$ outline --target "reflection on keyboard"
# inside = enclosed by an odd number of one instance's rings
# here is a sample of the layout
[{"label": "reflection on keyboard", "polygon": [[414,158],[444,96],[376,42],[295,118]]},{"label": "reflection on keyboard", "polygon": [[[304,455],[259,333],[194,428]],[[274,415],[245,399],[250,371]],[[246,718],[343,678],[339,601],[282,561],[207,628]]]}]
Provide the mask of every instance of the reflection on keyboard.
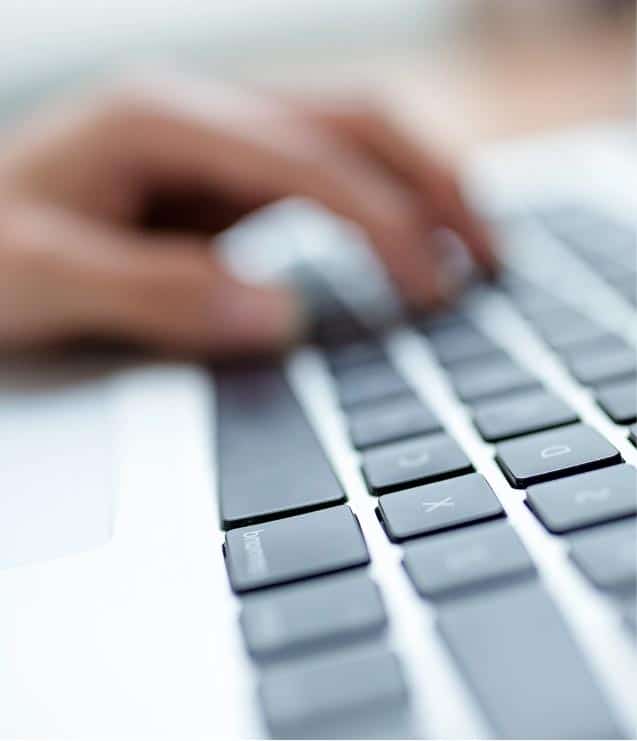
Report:
[{"label": "reflection on keyboard", "polygon": [[[384,533],[403,553],[403,563],[417,599],[425,599],[436,611],[441,636],[496,735],[507,738],[619,738],[622,733],[580,646],[576,643],[492,486],[448,429],[446,419],[415,392],[382,343],[347,312],[316,330],[351,446]],[[365,568],[370,558],[359,523],[339,486],[290,389],[277,371],[269,370],[269,397],[261,414],[252,405],[237,426],[235,404],[249,389],[263,382],[263,371],[225,376],[219,388],[221,507],[227,530],[225,553],[232,588],[244,595],[241,623],[249,652],[261,668],[260,698],[268,729],[276,737],[408,734],[409,687],[398,658],[383,639],[388,620],[381,594]],[[568,542],[570,558],[585,579],[611,601],[627,628],[635,631],[637,473],[602,431],[589,423],[536,372],[479,328],[461,308],[445,316],[415,320],[411,330],[426,342],[448,384],[466,410],[512,490],[525,490],[526,504],[543,528]],[[506,298],[579,388],[588,389],[610,422],[628,426],[623,435],[637,443],[636,354],[629,341],[521,275],[511,272],[494,291]],[[542,224],[631,304],[635,305],[635,233],[593,214],[565,209],[540,215]]]}]

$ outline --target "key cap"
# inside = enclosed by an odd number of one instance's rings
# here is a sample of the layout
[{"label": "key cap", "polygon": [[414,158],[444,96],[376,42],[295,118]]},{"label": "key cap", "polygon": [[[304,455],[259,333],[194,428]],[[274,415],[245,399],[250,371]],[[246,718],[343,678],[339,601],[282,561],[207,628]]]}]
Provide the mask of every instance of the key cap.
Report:
[{"label": "key cap", "polygon": [[[406,710],[408,695],[402,669],[395,655],[383,648],[375,647],[370,649],[329,654],[266,669],[262,676],[260,695],[268,729],[273,738],[396,738],[405,736],[404,727],[401,734],[400,715]],[[391,720],[397,721],[397,726],[392,729]]]},{"label": "key cap", "polygon": [[334,347],[326,352],[326,359],[333,372],[338,373],[355,366],[364,365],[370,362],[385,361],[385,355],[381,347],[376,342],[361,340],[360,341],[349,343]]},{"label": "key cap", "polygon": [[363,406],[355,407],[348,416],[350,436],[355,447],[362,448],[390,442],[413,436],[430,433],[441,429],[440,422],[430,409],[412,395],[397,397]]},{"label": "key cap", "polygon": [[633,424],[630,428],[629,433],[629,439],[633,444],[633,445],[637,446],[637,424]]},{"label": "key cap", "polygon": [[512,486],[520,488],[547,480],[600,467],[621,461],[620,454],[601,434],[582,423],[532,434],[519,438],[499,443],[496,449],[496,460]]},{"label": "key cap", "polygon": [[378,587],[366,573],[355,572],[338,574],[251,595],[244,597],[241,618],[241,625],[249,653],[258,660],[280,659],[301,651],[325,650],[339,644],[356,640],[380,633],[386,627],[387,618]]},{"label": "key cap", "polygon": [[548,344],[559,350],[575,343],[591,340],[603,334],[603,330],[589,318],[571,309],[564,309],[555,311],[548,311],[533,318],[533,323]]},{"label": "key cap", "polygon": [[525,392],[479,403],[474,407],[474,423],[482,436],[488,443],[577,422],[578,416],[568,405],[549,392],[542,390],[532,390]]},{"label": "key cap", "polygon": [[[217,375],[217,437],[219,472],[219,498],[222,527],[226,529],[275,517],[322,507],[345,501],[345,496],[300,406],[278,367],[228,371]],[[293,444],[294,455],[289,454]]]},{"label": "key cap", "polygon": [[600,589],[612,590],[626,588],[634,591],[637,585],[637,529],[633,518],[606,525],[572,536],[570,555],[572,559],[586,576]]},{"label": "key cap", "polygon": [[622,736],[583,655],[571,635],[561,615],[538,580],[530,579],[498,589],[442,604],[439,610],[439,629],[451,652],[476,696],[497,737],[547,739],[615,738]]},{"label": "key cap", "polygon": [[509,359],[499,359],[492,360],[486,360],[463,364],[452,369],[449,374],[451,381],[458,396],[465,402],[470,402],[483,398],[540,385],[538,379],[530,373]]},{"label": "key cap", "polygon": [[420,539],[405,546],[403,564],[418,593],[433,600],[459,595],[467,590],[505,584],[514,579],[524,578],[535,574],[535,568],[519,538],[506,520],[487,523],[425,539]]},{"label": "key cap", "polygon": [[637,305],[637,283],[634,272],[614,277],[611,281],[614,288],[628,301],[634,306]]},{"label": "key cap", "polygon": [[496,517],[502,515],[503,511],[499,501],[482,475],[476,473],[409,489],[379,497],[378,506],[380,516],[390,539],[394,541],[400,541],[408,538]]},{"label": "key cap", "polygon": [[267,586],[299,580],[307,577],[325,574],[368,563],[369,555],[357,520],[346,504],[317,511],[229,531],[226,535],[224,551],[231,584],[235,592],[242,592]]},{"label": "key cap", "polygon": [[634,378],[637,371],[637,354],[635,350],[626,346],[626,347],[608,352],[600,351],[594,354],[578,354],[570,359],[569,367],[573,375],[583,384],[596,386],[606,381],[627,376]]},{"label": "key cap", "polygon": [[561,533],[637,514],[637,470],[629,465],[622,464],[532,486],[527,491],[527,502],[546,527],[553,532]]},{"label": "key cap", "polygon": [[602,386],[597,393],[597,401],[602,408],[611,418],[615,422],[619,424],[626,424],[637,421],[637,380],[631,379]]},{"label": "key cap", "polygon": [[428,338],[440,362],[444,365],[450,365],[457,362],[484,356],[498,350],[497,346],[489,339],[468,323],[464,323],[438,329],[429,333]]},{"label": "key cap", "polygon": [[340,402],[343,407],[350,407],[360,404],[379,400],[383,398],[409,393],[409,389],[405,382],[393,368],[387,363],[371,363],[364,366],[352,368],[339,374],[337,381],[338,394]]},{"label": "key cap", "polygon": [[573,358],[580,356],[593,355],[599,355],[603,353],[613,353],[626,348],[627,344],[623,339],[614,334],[606,332],[592,340],[588,340],[571,344],[564,348],[560,349],[559,354],[565,359],[567,363]]},{"label": "key cap", "polygon": [[430,436],[393,444],[368,451],[363,456],[363,471],[371,493],[379,494],[421,483],[442,479],[472,471],[472,464],[456,443],[447,434],[436,434]]}]

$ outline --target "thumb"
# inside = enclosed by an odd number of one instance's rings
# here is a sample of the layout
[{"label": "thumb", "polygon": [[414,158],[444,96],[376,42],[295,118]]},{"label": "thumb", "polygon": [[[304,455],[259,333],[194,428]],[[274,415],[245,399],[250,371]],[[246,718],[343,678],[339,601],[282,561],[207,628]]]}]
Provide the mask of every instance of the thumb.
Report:
[{"label": "thumb", "polygon": [[281,351],[303,336],[305,321],[299,297],[291,289],[266,285],[253,285],[240,281],[215,260],[207,245],[202,245],[189,238],[154,238],[152,247],[136,248],[129,246],[118,255],[120,262],[113,271],[106,270],[97,275],[99,300],[94,304],[93,312],[96,327],[108,333],[129,338],[146,345],[153,345],[164,349],[191,352],[214,357],[232,357]]},{"label": "thumb", "polygon": [[11,320],[9,328],[0,323],[0,341],[19,346],[87,335],[123,339],[160,349],[217,357],[270,353],[282,350],[304,334],[304,316],[298,295],[283,287],[249,285],[236,279],[215,259],[208,242],[189,237],[150,235],[104,226],[57,209],[31,207],[12,210],[11,229],[0,230],[0,267],[3,255],[11,270],[0,270],[11,311],[3,312]]}]

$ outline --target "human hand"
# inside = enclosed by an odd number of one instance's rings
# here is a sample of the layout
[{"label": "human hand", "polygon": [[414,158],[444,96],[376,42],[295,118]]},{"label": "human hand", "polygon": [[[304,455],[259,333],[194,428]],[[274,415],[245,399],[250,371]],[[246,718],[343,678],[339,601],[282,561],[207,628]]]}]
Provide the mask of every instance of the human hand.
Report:
[{"label": "human hand", "polygon": [[0,141],[0,348],[24,347],[84,336],[118,337],[145,345],[217,357],[279,350],[302,336],[305,327],[300,298],[288,287],[247,285],[228,273],[210,249],[210,236],[255,208],[292,194],[306,196],[362,226],[401,294],[414,308],[432,307],[444,299],[444,277],[431,245],[431,230],[442,225],[458,232],[478,264],[491,273],[497,265],[486,229],[464,201],[452,169],[414,141],[376,107],[357,103],[317,103],[256,93],[198,81],[161,79],[155,82],[132,83],[34,117],[19,132]]}]

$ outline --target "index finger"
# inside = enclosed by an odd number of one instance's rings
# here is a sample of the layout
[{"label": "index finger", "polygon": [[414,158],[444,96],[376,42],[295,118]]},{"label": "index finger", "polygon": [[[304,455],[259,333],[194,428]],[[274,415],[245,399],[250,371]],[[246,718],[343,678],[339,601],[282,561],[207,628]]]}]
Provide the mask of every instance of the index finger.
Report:
[{"label": "index finger", "polygon": [[433,155],[380,109],[373,106],[350,104],[319,107],[314,108],[316,114],[329,125],[360,142],[391,169],[405,178],[421,193],[425,196],[436,221],[441,225],[450,227],[461,237],[478,263],[490,274],[496,271],[498,262],[489,230],[464,197],[458,178],[453,168],[440,157]]}]

